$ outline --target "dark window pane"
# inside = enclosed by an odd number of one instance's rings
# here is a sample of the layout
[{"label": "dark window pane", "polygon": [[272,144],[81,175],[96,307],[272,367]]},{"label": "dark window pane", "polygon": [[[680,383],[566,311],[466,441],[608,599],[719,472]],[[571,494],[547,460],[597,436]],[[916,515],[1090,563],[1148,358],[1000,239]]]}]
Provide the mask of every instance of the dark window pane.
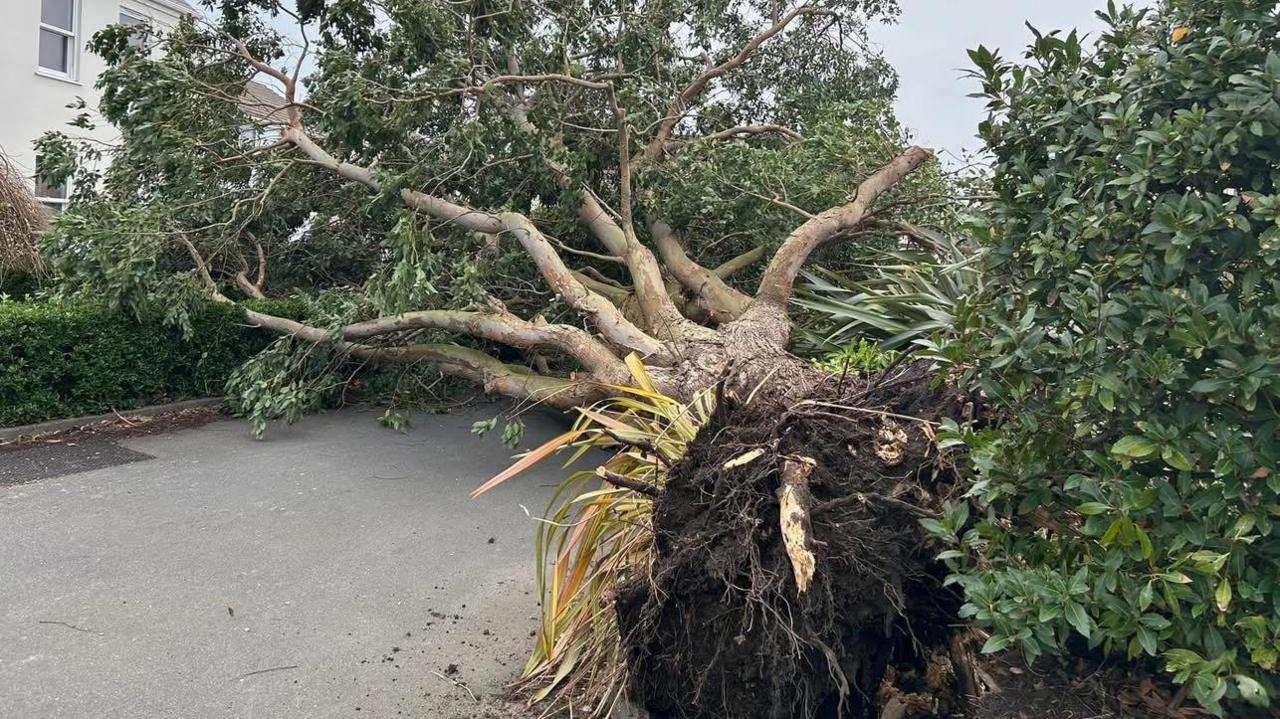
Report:
[{"label": "dark window pane", "polygon": [[67,184],[65,182],[55,186],[49,185],[38,177],[34,179],[36,197],[44,199],[67,199]]},{"label": "dark window pane", "polygon": [[65,73],[69,73],[68,50],[70,39],[56,33],[41,29],[39,33],[39,67]]},{"label": "dark window pane", "polygon": [[42,0],[41,15],[41,23],[71,31],[74,11],[74,0]]}]

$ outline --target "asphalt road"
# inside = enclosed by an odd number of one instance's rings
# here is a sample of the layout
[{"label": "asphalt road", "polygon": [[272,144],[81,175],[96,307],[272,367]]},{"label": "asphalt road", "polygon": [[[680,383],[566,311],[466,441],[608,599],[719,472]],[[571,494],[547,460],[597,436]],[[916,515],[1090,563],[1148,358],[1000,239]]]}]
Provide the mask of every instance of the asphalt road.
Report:
[{"label": "asphalt road", "polygon": [[[264,441],[252,440],[243,421],[222,421],[196,429],[119,441],[119,446],[65,447],[65,457],[93,454],[86,463],[48,456],[0,455],[0,466],[34,475],[25,483],[0,484],[0,716],[29,718],[186,717],[510,717],[520,712],[497,697],[520,670],[535,622],[530,513],[541,515],[551,487],[563,473],[554,461],[476,501],[467,492],[509,463],[511,453],[494,437],[476,438],[470,424],[499,411],[493,404],[447,415],[420,417],[407,435],[380,428],[373,413],[345,411],[313,417],[294,427],[275,427]],[[551,417],[529,416],[528,445],[562,430]]]}]

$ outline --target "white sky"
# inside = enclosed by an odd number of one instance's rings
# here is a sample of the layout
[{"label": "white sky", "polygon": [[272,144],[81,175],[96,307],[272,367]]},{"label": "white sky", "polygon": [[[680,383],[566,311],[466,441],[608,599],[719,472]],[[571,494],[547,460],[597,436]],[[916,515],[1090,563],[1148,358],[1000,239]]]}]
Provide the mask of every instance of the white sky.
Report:
[{"label": "white sky", "polygon": [[[983,99],[965,97],[981,89],[975,81],[962,79],[963,72],[973,66],[965,51],[980,45],[999,50],[1006,59],[1017,59],[1033,37],[1024,23],[1029,22],[1040,31],[1076,28],[1093,36],[1103,26],[1093,13],[1106,7],[1106,0],[899,0],[903,12],[897,24],[871,28],[872,41],[881,48],[901,77],[896,114],[915,134],[918,142],[959,156],[961,150],[977,151],[981,146],[976,134],[978,124],[985,116]],[[1131,5],[1146,6],[1152,4],[1146,0],[1129,0]]]}]

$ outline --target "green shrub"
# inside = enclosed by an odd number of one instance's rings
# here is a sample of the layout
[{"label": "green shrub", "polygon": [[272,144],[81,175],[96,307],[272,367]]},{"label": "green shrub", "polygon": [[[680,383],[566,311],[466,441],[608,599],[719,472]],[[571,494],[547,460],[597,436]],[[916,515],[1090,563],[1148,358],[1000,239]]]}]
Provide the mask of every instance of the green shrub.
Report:
[{"label": "green shrub", "polygon": [[816,367],[832,374],[840,374],[848,372],[874,372],[884,370],[898,361],[900,355],[897,351],[883,349],[875,342],[865,339],[861,339],[825,352],[811,359],[811,363]]},{"label": "green shrub", "polygon": [[[104,306],[80,302],[26,302],[0,301],[0,425],[13,425],[135,407],[164,400],[217,395],[232,372],[271,341],[269,334],[245,324],[236,308],[209,303],[201,306],[190,316],[190,335],[164,323],[160,309],[145,311],[136,318]],[[255,303],[262,310],[296,317],[303,308],[297,300],[268,300]]]},{"label": "green shrub", "polygon": [[1154,16],[1128,10],[1102,13],[1109,26],[1090,52],[1074,34],[1038,36],[1025,64],[1012,64],[981,48],[973,52],[992,114],[980,130],[996,160],[989,214],[987,283],[994,294],[970,338],[977,379],[1005,420],[998,430],[970,435],[978,474],[970,493],[981,513],[971,526],[958,514],[931,526],[936,533],[961,542],[963,550],[945,552],[968,596],[964,612],[993,630],[988,650],[1019,646],[1028,657],[1072,645],[1157,661],[1205,707],[1222,714],[1224,700],[1241,699],[1264,705],[1276,696],[1280,622],[1280,254],[1277,185],[1280,180],[1280,24],[1273,0],[1170,0]]}]

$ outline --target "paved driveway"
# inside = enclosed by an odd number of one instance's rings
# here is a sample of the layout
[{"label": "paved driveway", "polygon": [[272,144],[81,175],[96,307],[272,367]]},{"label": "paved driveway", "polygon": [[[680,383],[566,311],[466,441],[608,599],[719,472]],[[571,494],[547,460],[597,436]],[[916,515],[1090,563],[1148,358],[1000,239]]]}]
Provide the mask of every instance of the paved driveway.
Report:
[{"label": "paved driveway", "polygon": [[[468,491],[508,463],[510,452],[495,438],[470,435],[471,423],[499,411],[492,405],[447,415],[423,417],[404,435],[379,427],[372,412],[343,411],[310,418],[295,427],[277,427],[261,442],[250,439],[245,422],[226,421],[170,434],[122,440],[120,446],[67,448],[67,452],[97,453],[92,464],[114,466],[49,477],[49,457],[30,463],[44,468],[45,479],[0,487],[0,717],[508,717],[517,710],[496,699],[503,686],[516,676],[529,643],[536,605],[532,581],[532,522],[521,507],[539,515],[561,469],[554,462],[479,500],[468,499]],[[534,416],[528,419],[530,442],[560,430],[553,418]],[[0,455],[0,464],[15,468],[22,455]]]}]

